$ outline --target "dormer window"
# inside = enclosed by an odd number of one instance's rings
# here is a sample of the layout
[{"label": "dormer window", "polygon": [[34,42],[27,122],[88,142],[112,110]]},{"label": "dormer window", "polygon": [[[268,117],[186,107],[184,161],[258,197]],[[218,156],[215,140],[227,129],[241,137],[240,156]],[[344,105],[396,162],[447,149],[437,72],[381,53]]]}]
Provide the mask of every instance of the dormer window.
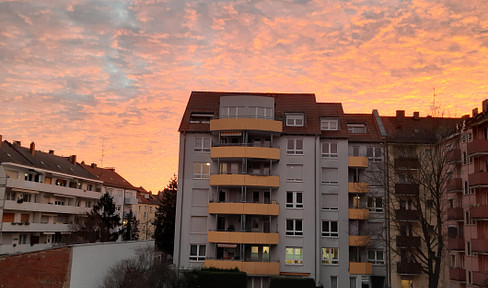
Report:
[{"label": "dormer window", "polygon": [[347,124],[348,129],[351,134],[365,134],[368,132],[367,129],[366,124],[362,123],[358,123],[360,124]]},{"label": "dormer window", "polygon": [[333,131],[338,130],[338,119],[328,118],[321,118],[321,130],[326,130]]},{"label": "dormer window", "polygon": [[290,113],[285,115],[286,117],[286,126],[295,127],[303,127],[304,125],[304,114],[302,113]]},{"label": "dormer window", "polygon": [[210,120],[213,119],[214,115],[213,113],[208,113],[202,112],[204,113],[198,112],[192,112],[190,115],[190,123],[210,123]]}]

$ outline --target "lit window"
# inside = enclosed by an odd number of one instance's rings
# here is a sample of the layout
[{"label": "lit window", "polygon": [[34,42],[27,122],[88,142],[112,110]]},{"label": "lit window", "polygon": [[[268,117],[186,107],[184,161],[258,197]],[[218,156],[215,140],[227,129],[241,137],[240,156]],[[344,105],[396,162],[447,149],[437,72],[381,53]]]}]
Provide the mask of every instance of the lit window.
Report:
[{"label": "lit window", "polygon": [[291,265],[302,265],[303,263],[303,250],[302,248],[290,247],[286,247],[286,264]]},{"label": "lit window", "polygon": [[287,144],[287,154],[290,155],[303,155],[303,139],[288,139]]},{"label": "lit window", "polygon": [[287,181],[292,182],[303,182],[303,165],[299,164],[288,164],[287,167]]},{"label": "lit window", "polygon": [[336,221],[322,221],[322,237],[338,237],[338,222]]},{"label": "lit window", "polygon": [[291,236],[302,236],[303,234],[303,229],[302,220],[300,219],[287,219],[286,222],[286,235]]},{"label": "lit window", "polygon": [[355,134],[363,134],[367,133],[367,129],[366,124],[347,124],[348,129],[350,133]]},{"label": "lit window", "polygon": [[329,264],[327,265],[334,264],[338,264],[339,260],[338,255],[338,248],[322,248],[321,255],[322,260],[322,264]]},{"label": "lit window", "polygon": [[330,142],[322,142],[322,151],[321,156],[325,158],[336,158],[338,157],[337,144],[338,143]]},{"label": "lit window", "polygon": [[368,197],[368,207],[369,211],[373,212],[377,212],[379,213],[383,212],[383,207],[382,198],[378,197]]},{"label": "lit window", "polygon": [[189,256],[190,261],[204,261],[206,257],[206,246],[204,245],[190,245],[190,258]]},{"label": "lit window", "polygon": [[374,264],[383,265],[385,264],[384,255],[384,251],[382,250],[369,250],[368,253],[368,262]]},{"label": "lit window", "polygon": [[287,196],[286,207],[289,208],[303,208],[303,205],[302,192],[287,192]]},{"label": "lit window", "polygon": [[210,152],[210,150],[211,142],[210,137],[196,137],[195,140],[194,147],[194,151],[199,152]]},{"label": "lit window", "polygon": [[290,114],[286,114],[286,126],[304,127],[304,114],[302,113],[294,113]]},{"label": "lit window", "polygon": [[322,118],[321,119],[321,130],[327,130],[331,131],[338,130],[338,119]]},{"label": "lit window", "polygon": [[210,171],[210,163],[206,162],[197,162],[195,163],[194,164],[194,179],[209,179]]}]

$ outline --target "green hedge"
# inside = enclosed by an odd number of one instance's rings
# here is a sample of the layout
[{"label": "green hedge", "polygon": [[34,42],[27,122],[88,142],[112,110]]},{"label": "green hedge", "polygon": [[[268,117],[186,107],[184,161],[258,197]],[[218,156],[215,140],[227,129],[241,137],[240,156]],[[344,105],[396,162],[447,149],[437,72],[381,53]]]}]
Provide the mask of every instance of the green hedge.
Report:
[{"label": "green hedge", "polygon": [[200,288],[225,288],[229,287],[236,288],[247,288],[247,275],[245,272],[241,272],[237,269],[226,269],[204,268],[198,273],[199,283]]},{"label": "green hedge", "polygon": [[271,278],[270,287],[271,288],[294,288],[298,287],[303,288],[316,288],[315,283],[313,279],[309,278],[302,278],[280,277],[274,277],[276,278]]}]

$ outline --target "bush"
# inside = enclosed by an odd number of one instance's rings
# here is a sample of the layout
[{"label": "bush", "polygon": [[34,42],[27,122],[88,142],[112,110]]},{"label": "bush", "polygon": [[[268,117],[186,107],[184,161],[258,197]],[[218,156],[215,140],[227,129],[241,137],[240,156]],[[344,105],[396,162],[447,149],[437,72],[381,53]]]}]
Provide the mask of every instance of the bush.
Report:
[{"label": "bush", "polygon": [[245,272],[241,272],[237,269],[217,269],[205,268],[198,273],[200,288],[226,288],[231,286],[234,288],[247,288],[247,275]]},{"label": "bush", "polygon": [[271,278],[270,287],[271,288],[293,288],[297,287],[304,288],[316,288],[315,283],[313,279],[309,278],[301,278],[279,277],[274,277],[276,278]]}]

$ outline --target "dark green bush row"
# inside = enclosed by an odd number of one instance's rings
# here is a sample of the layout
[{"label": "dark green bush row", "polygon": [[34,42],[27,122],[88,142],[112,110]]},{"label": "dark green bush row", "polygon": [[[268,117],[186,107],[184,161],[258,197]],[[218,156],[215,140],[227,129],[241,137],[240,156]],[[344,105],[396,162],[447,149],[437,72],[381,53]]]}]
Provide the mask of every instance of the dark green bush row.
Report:
[{"label": "dark green bush row", "polygon": [[271,288],[298,288],[296,287],[305,288],[315,288],[315,283],[313,279],[309,278],[302,278],[280,277],[274,277],[276,278],[271,278],[270,287]]},{"label": "dark green bush row", "polygon": [[247,275],[245,272],[241,272],[237,269],[226,269],[204,268],[198,273],[199,283],[200,288],[225,288],[229,287],[236,288],[247,288]]}]

